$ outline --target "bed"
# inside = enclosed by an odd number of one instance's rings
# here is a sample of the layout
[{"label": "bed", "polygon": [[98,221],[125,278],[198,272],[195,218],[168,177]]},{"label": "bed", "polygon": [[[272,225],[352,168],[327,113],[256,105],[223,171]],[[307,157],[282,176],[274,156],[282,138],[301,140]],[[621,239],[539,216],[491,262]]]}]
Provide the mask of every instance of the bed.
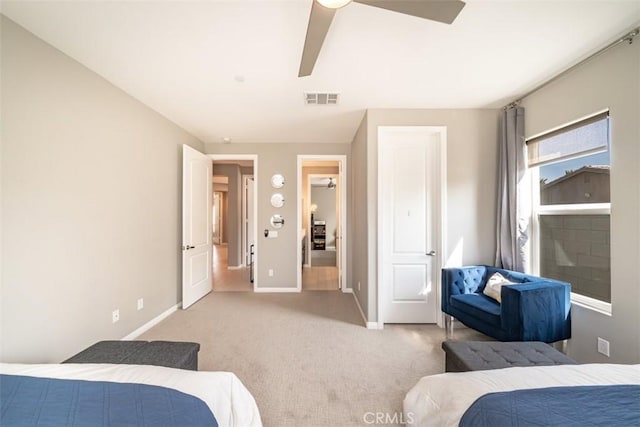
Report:
[{"label": "bed", "polygon": [[[619,419],[612,425],[624,425],[623,419],[636,420],[630,425],[640,425],[640,394],[637,387],[640,383],[640,365],[589,364],[528,367],[517,367],[492,370],[441,374],[424,377],[407,393],[403,405],[404,418],[408,425],[445,427],[463,425],[491,425],[482,421],[491,418],[486,414],[495,414],[506,409],[513,415],[518,412],[513,402],[518,400],[532,403],[535,394],[544,393],[548,401],[568,401],[569,392],[590,393],[591,403],[594,396],[623,396],[626,400],[622,404],[621,410],[606,406],[604,412],[610,411],[614,419]],[[538,425],[581,425],[548,417],[548,421],[539,422]],[[522,420],[507,421],[503,417],[500,425],[530,425]],[[632,388],[617,387],[625,385],[636,386]],[[502,403],[503,407],[489,406]],[[538,407],[545,408],[545,404],[539,404]],[[480,408],[484,413],[477,412]],[[552,411],[546,410],[547,415]],[[501,394],[493,393],[512,392]],[[527,405],[528,408],[536,405]],[[605,388],[597,386],[610,386]],[[566,413],[566,407],[562,413]]]},{"label": "bed", "polygon": [[[164,425],[262,426],[258,408],[251,394],[234,374],[226,372],[191,371],[156,366],[99,364],[44,364],[40,365],[0,364],[0,388],[3,393],[1,425],[34,425],[24,418],[37,414],[40,425],[60,425],[60,418],[52,418],[53,422],[46,422],[50,417],[60,417],[55,412],[66,411],[66,421],[62,424],[79,425],[94,423],[87,416],[98,417],[105,424]],[[63,401],[63,396],[70,396],[70,401]]]}]

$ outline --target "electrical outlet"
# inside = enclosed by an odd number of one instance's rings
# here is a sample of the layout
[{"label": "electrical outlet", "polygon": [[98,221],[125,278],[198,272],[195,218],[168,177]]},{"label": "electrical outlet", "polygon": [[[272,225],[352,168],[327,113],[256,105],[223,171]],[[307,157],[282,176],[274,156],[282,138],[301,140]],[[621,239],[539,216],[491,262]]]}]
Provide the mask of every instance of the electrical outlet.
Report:
[{"label": "electrical outlet", "polygon": [[115,309],[117,310],[112,311],[112,323],[115,323],[119,321],[119,317],[120,317],[119,313],[119,309]]},{"label": "electrical outlet", "polygon": [[357,286],[358,291],[362,290],[361,289],[361,285],[360,281],[358,281]]},{"label": "electrical outlet", "polygon": [[610,357],[610,342],[599,337],[597,339],[597,351],[602,354],[608,357]]},{"label": "electrical outlet", "polygon": [[597,351],[602,354],[608,357],[610,356],[610,345],[609,341],[603,339],[599,337],[598,336],[597,343]]},{"label": "electrical outlet", "polygon": [[139,298],[137,301],[137,310],[142,310],[144,307],[144,302],[143,298]]},{"label": "electrical outlet", "polygon": [[268,275],[269,277],[273,277],[274,275],[274,271],[273,269],[269,269],[268,271]]}]

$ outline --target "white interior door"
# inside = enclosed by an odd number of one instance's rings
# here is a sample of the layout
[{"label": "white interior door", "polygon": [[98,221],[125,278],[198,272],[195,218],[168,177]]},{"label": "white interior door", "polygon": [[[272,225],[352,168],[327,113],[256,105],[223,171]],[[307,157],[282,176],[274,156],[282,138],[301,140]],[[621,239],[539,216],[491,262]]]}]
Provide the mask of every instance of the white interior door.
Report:
[{"label": "white interior door", "polygon": [[245,178],[245,196],[244,223],[245,245],[244,251],[245,253],[245,265],[250,266],[250,257],[251,245],[255,244],[254,227],[254,206],[253,208],[254,200],[254,187],[255,183],[253,175]]},{"label": "white interior door", "polygon": [[343,288],[342,277],[342,250],[343,252],[342,243],[342,210],[341,199],[342,201],[341,192],[343,191],[341,178],[340,176],[336,178],[335,200],[336,204],[336,235],[335,239],[336,255],[336,264],[338,271],[338,288],[341,289]]},{"label": "white interior door", "polygon": [[416,137],[410,133],[401,133],[379,141],[381,227],[381,280],[379,284],[383,293],[383,318],[385,323],[435,323],[437,318],[437,292],[436,287],[438,270],[435,265],[437,239],[435,221],[439,207],[436,195],[437,171],[437,135]]},{"label": "white interior door", "polygon": [[212,196],[212,160],[205,155],[183,144],[183,235],[182,256],[183,279],[182,308],[185,309],[207,294],[212,290]]}]

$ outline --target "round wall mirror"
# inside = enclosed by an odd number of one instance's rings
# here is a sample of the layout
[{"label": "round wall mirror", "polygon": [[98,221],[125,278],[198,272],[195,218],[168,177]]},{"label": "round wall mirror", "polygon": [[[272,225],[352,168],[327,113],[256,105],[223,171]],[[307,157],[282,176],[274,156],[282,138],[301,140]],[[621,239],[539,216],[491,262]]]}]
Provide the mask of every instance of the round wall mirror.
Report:
[{"label": "round wall mirror", "polygon": [[275,214],[271,216],[270,222],[273,228],[280,229],[284,224],[284,219],[282,215],[278,214]]},{"label": "round wall mirror", "polygon": [[283,175],[279,174],[274,174],[271,178],[271,184],[273,188],[282,188],[284,185],[284,179]]},{"label": "round wall mirror", "polygon": [[284,196],[280,193],[276,193],[271,196],[271,197],[270,201],[272,206],[276,208],[281,208],[284,204]]}]

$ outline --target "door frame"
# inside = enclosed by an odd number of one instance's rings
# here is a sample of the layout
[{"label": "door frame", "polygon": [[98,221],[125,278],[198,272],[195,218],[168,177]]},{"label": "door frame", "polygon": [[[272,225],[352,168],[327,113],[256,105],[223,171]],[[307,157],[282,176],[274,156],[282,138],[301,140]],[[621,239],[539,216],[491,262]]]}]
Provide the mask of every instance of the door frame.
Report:
[{"label": "door frame", "polygon": [[[322,178],[331,177],[337,180],[338,183],[341,183],[339,174],[313,174],[309,174],[306,189],[310,199],[304,202],[309,209],[311,205],[311,178]],[[304,263],[304,266],[312,267],[311,257],[312,243],[312,237],[310,233],[310,230],[306,230],[307,233],[306,238],[307,245],[308,263]],[[336,197],[336,207],[338,210],[340,201]],[[342,192],[342,189],[338,190]],[[312,226],[314,224],[309,224]],[[302,215],[299,216],[302,218]]]},{"label": "door frame", "polygon": [[[258,176],[258,154],[209,154],[208,156],[212,159],[212,163],[215,160],[251,160],[253,163],[254,189],[253,200],[253,208],[254,218],[258,219],[258,211],[257,207],[258,203],[258,190],[257,179],[254,178]],[[259,239],[256,238],[255,244],[254,267],[254,272],[258,272],[259,252],[258,248],[259,244]],[[254,273],[253,291],[255,292],[258,286],[258,275]],[[257,219],[254,223],[254,236],[258,236],[257,231]],[[241,174],[241,177],[246,176]]]},{"label": "door frame", "polygon": [[[245,226],[245,222],[248,218],[247,201],[247,187],[249,179],[253,179],[254,183],[254,193],[256,189],[255,180],[255,174],[241,174],[242,186],[242,209],[241,207],[242,215],[242,252],[243,256],[242,265],[249,268],[249,264],[247,261],[247,255],[250,249],[247,244],[248,240],[247,231]],[[255,225],[256,218],[254,215],[254,232],[256,228]],[[254,240],[257,240],[255,233],[254,235]]]},{"label": "door frame", "polygon": [[[437,135],[436,162],[438,169],[436,173],[436,199],[440,205],[435,220],[434,228],[436,232],[436,247],[438,252],[434,258],[433,269],[439,272],[444,264],[444,256],[446,252],[446,211],[447,202],[446,181],[447,126],[379,126],[377,132],[378,145],[377,150],[377,243],[377,276],[376,280],[377,286],[377,329],[384,329],[384,300],[383,265],[383,226],[385,218],[383,214],[382,182],[384,178],[380,172],[382,168],[382,162],[380,154],[383,145],[393,144],[393,135],[399,133],[415,133],[421,135]],[[441,301],[441,275],[436,273],[436,301]],[[437,304],[436,313],[436,319],[438,327],[443,327],[443,317],[441,309]]]},{"label": "door frame", "polygon": [[[341,232],[340,241],[335,244],[340,244],[340,255],[339,288],[343,293],[349,293],[353,291],[347,285],[348,270],[347,259],[348,240],[347,217],[347,194],[348,190],[347,179],[347,155],[297,155],[297,218],[296,222],[297,226],[297,254],[296,258],[297,262],[297,288],[298,292],[302,292],[302,235],[303,231],[302,216],[302,196],[303,192],[302,185],[302,175],[303,164],[304,160],[336,161],[339,169],[338,176],[340,188],[340,196],[338,202],[338,206],[340,213],[340,228]],[[306,230],[307,235],[304,237],[308,240],[310,231]],[[310,200],[305,200],[306,205],[310,207]],[[310,251],[309,246],[306,251]]]}]

